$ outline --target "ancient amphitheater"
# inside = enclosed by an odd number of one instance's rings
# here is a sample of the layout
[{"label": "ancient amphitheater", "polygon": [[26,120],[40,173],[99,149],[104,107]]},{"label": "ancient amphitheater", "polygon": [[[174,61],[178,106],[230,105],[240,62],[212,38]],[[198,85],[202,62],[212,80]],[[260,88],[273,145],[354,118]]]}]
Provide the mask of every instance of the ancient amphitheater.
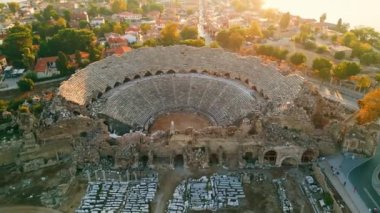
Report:
[{"label": "ancient amphitheater", "polygon": [[[76,73],[68,80],[62,83],[59,89],[59,97],[67,115],[78,116],[87,116],[94,121],[102,121],[109,132],[116,132],[123,137],[111,138],[103,131],[93,131],[93,135],[103,132],[101,137],[97,136],[88,137],[76,151],[77,162],[90,162],[95,163],[104,156],[112,159],[116,167],[125,168],[138,165],[142,161],[151,166],[162,161],[174,166],[178,161],[180,165],[205,168],[213,163],[232,166],[244,166],[249,163],[281,165],[307,163],[315,160],[321,151],[319,141],[324,140],[323,146],[334,147],[334,139],[328,137],[323,132],[318,136],[312,123],[312,117],[316,109],[323,110],[318,104],[324,103],[324,106],[336,106],[327,102],[298,75],[283,75],[273,66],[263,64],[257,57],[243,57],[218,49],[181,46],[170,47],[141,48],[119,57],[110,57],[92,64]],[[162,120],[153,131],[148,131],[164,116],[169,116]],[[90,152],[86,144],[95,139]],[[204,122],[199,127],[195,122]],[[335,118],[343,118],[338,113]]]}]

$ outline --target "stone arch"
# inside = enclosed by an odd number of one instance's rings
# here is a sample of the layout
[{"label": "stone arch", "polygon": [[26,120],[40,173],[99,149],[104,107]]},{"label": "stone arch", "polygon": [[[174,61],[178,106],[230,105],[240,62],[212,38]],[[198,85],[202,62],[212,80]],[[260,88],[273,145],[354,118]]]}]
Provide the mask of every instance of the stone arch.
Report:
[{"label": "stone arch", "polygon": [[249,85],[249,79],[247,79],[243,82],[248,85]]},{"label": "stone arch", "polygon": [[219,164],[219,162],[218,155],[216,153],[212,153],[211,155],[210,153],[209,160],[209,165],[215,165]]},{"label": "stone arch", "polygon": [[225,73],[224,76],[225,78],[230,79],[231,78],[230,73]]},{"label": "stone arch", "polygon": [[155,75],[159,75],[164,74],[164,72],[160,70],[159,70],[157,71],[156,71]]},{"label": "stone arch", "polygon": [[148,165],[149,158],[148,155],[141,155],[139,160],[140,162],[143,167],[147,167]]},{"label": "stone arch", "polygon": [[152,76],[151,72],[149,71],[147,71],[144,75],[145,77]]},{"label": "stone arch", "polygon": [[93,97],[91,100],[92,103],[96,101],[96,98]]},{"label": "stone arch", "polygon": [[252,151],[248,151],[243,155],[243,159],[247,162],[245,163],[255,163],[256,159],[257,160],[254,156],[253,152]]},{"label": "stone arch", "polygon": [[124,83],[126,83],[130,81],[131,79],[127,77],[126,76],[123,82]]},{"label": "stone arch", "polygon": [[103,94],[102,92],[99,92],[97,96],[97,98],[101,98]]},{"label": "stone arch", "polygon": [[254,85],[250,88],[253,90],[257,92],[257,89],[255,85]]},{"label": "stone arch", "polygon": [[109,86],[107,86],[105,90],[105,92],[107,92],[111,90],[112,88]]},{"label": "stone arch", "polygon": [[239,77],[235,77],[235,80],[241,81],[241,78]]},{"label": "stone arch", "polygon": [[209,74],[207,70],[204,70],[200,73],[205,74]]},{"label": "stone arch", "polygon": [[301,157],[301,162],[304,163],[308,163],[314,160],[315,160],[316,156],[316,154],[313,150],[309,149],[306,149],[303,153]]},{"label": "stone arch", "polygon": [[184,165],[184,156],[181,154],[177,154],[174,158],[174,166],[177,167],[183,167]]},{"label": "stone arch", "polygon": [[265,152],[264,157],[264,162],[274,165],[275,165],[277,158],[277,152],[274,150],[267,150],[269,151]]},{"label": "stone arch", "polygon": [[114,88],[120,86],[122,84],[120,82],[116,82],[114,85]]},{"label": "stone arch", "polygon": [[287,157],[283,158],[281,162],[281,166],[294,166],[298,165],[298,160],[294,157]]},{"label": "stone arch", "polygon": [[134,76],[134,79],[139,79],[140,78],[140,74],[139,76],[138,74]]},{"label": "stone arch", "polygon": [[193,69],[192,70],[191,68],[190,73],[197,73],[197,70]]},{"label": "stone arch", "polygon": [[173,70],[169,70],[168,69],[167,74],[174,74],[177,73]]}]

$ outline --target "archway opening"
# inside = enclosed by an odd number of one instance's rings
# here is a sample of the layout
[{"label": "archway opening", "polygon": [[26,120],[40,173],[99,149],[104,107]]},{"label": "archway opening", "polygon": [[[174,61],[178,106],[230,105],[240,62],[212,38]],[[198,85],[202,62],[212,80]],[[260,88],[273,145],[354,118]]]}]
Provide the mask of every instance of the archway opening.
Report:
[{"label": "archway opening", "polygon": [[123,82],[124,83],[131,81],[130,80],[130,78],[126,77],[125,78]]},{"label": "archway opening", "polygon": [[191,72],[189,73],[197,73],[197,70],[193,69],[189,71]]},{"label": "archway opening", "polygon": [[184,158],[182,154],[179,154],[175,156],[174,159],[174,166],[178,168],[178,167],[182,168],[184,165]]},{"label": "archway opening", "polygon": [[257,89],[256,86],[252,86],[252,88],[251,86],[252,90],[256,91],[257,93]]},{"label": "archway opening", "polygon": [[91,101],[92,103],[96,101],[96,98],[92,98]]},{"label": "archway opening", "polygon": [[313,159],[314,161],[315,155],[315,154],[313,150],[309,149],[308,149],[302,154],[301,161],[303,163],[308,163],[312,161]]},{"label": "archway opening", "polygon": [[264,155],[264,159],[265,163],[268,163],[274,165],[276,162],[277,156],[277,152],[273,150],[269,150],[271,151],[267,151]]},{"label": "archway opening", "polygon": [[135,74],[134,79],[139,79],[140,77],[140,75],[136,75]]},{"label": "archway opening", "polygon": [[249,80],[247,78],[244,82],[248,85],[249,85]]},{"label": "archway opening", "polygon": [[208,71],[207,70],[203,70],[202,73],[203,74],[208,74]]},{"label": "archway opening", "polygon": [[247,163],[251,163],[251,164],[255,163],[255,158],[254,160],[253,153],[251,152],[246,152],[243,157],[243,158],[246,162]]},{"label": "archway opening", "polygon": [[107,92],[112,89],[110,86],[107,86],[105,90],[105,92]]},{"label": "archway opening", "polygon": [[143,167],[147,167],[149,158],[147,155],[142,155],[139,160],[142,166]]},{"label": "archway opening", "polygon": [[120,82],[116,82],[114,85],[114,88],[120,86],[122,84]]},{"label": "archway opening", "polygon": [[170,70],[166,73],[171,74],[175,74],[175,71],[174,70]]},{"label": "archway opening", "polygon": [[146,77],[151,76],[153,75],[149,72],[149,71],[147,72],[146,72],[144,76]]},{"label": "archway opening", "polygon": [[156,71],[155,75],[159,75],[164,74],[164,72],[160,70],[159,70],[157,71]]},{"label": "archway opening", "polygon": [[229,79],[230,78],[230,74],[229,73],[225,73],[224,76]]},{"label": "archway opening", "polygon": [[292,167],[297,165],[298,163],[296,159],[292,157],[288,157],[284,159],[283,158],[281,165],[283,166]]},{"label": "archway opening", "polygon": [[209,160],[209,164],[212,165],[218,165],[219,164],[219,160],[217,154],[214,153],[210,155]]}]

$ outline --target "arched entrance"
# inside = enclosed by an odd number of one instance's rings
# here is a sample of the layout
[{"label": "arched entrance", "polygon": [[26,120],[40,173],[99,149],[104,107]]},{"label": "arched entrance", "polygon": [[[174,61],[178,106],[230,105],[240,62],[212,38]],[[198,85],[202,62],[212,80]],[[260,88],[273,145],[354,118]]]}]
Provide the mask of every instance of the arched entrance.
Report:
[{"label": "arched entrance", "polygon": [[218,165],[219,164],[219,160],[217,154],[214,153],[210,155],[209,159],[209,163],[210,167],[212,165]]},{"label": "arched entrance", "polygon": [[131,81],[130,80],[130,78],[126,77],[125,78],[123,82],[124,83]]},{"label": "arched entrance", "polygon": [[287,157],[283,159],[281,163],[281,166],[286,166],[288,167],[297,166],[298,164],[297,160],[293,157]]},{"label": "arched entrance", "polygon": [[243,157],[243,158],[246,162],[247,163],[254,164],[256,160],[253,156],[253,153],[251,152],[246,152]]},{"label": "arched entrance", "polygon": [[139,79],[140,77],[140,75],[136,75],[135,74],[134,79]]},{"label": "arched entrance", "polygon": [[309,149],[308,149],[302,154],[301,161],[303,163],[308,163],[315,159],[315,152],[313,150]]},{"label": "arched entrance", "polygon": [[182,154],[179,154],[175,156],[174,159],[174,166],[177,167],[183,167],[184,165],[184,158]]},{"label": "arched entrance", "polygon": [[120,86],[122,84],[120,82],[116,82],[114,85],[114,88]]},{"label": "arched entrance", "polygon": [[164,72],[160,70],[159,70],[154,74],[159,75],[164,74]]},{"label": "arched entrance", "polygon": [[144,76],[146,77],[151,76],[153,75],[149,72],[149,71],[147,72],[146,72]]},{"label": "arched entrance", "polygon": [[264,162],[267,163],[274,165],[275,165],[277,158],[277,152],[273,150],[271,150],[267,151],[264,155]]},{"label": "arched entrance", "polygon": [[175,74],[175,71],[174,70],[170,70],[166,73],[171,74]]},{"label": "arched entrance", "polygon": [[147,155],[143,155],[139,158],[141,159],[139,160],[142,166],[143,167],[147,167],[148,166],[148,162],[149,158]]}]

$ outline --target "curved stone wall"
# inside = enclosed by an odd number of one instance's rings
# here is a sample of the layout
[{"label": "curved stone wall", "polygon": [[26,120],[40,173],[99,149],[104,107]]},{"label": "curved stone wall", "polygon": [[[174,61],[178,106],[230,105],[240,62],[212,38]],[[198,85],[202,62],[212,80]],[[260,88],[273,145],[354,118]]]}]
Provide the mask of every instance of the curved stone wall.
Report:
[{"label": "curved stone wall", "polygon": [[62,83],[59,89],[59,94],[68,101],[84,106],[90,103],[92,99],[96,98],[99,93],[103,93],[126,81],[146,76],[164,73],[186,73],[193,72],[202,73],[234,79],[238,79],[260,92],[274,102],[280,104],[291,102],[300,90],[303,79],[297,75],[283,76],[272,66],[263,65],[258,58],[252,57],[242,57],[236,54],[224,51],[221,49],[214,49],[205,47],[200,48],[185,46],[172,46],[168,47],[141,48],[125,54],[121,57],[112,56],[91,64],[73,75],[70,79]]},{"label": "curved stone wall", "polygon": [[171,74],[147,77],[126,83],[105,93],[99,101],[95,104],[99,113],[107,116],[134,127],[144,127],[158,115],[166,112],[175,111],[192,111],[199,112],[207,116],[213,122],[218,125],[228,125],[256,110],[258,106],[257,99],[254,91],[246,88],[238,82],[221,78],[217,78],[199,74]]}]

